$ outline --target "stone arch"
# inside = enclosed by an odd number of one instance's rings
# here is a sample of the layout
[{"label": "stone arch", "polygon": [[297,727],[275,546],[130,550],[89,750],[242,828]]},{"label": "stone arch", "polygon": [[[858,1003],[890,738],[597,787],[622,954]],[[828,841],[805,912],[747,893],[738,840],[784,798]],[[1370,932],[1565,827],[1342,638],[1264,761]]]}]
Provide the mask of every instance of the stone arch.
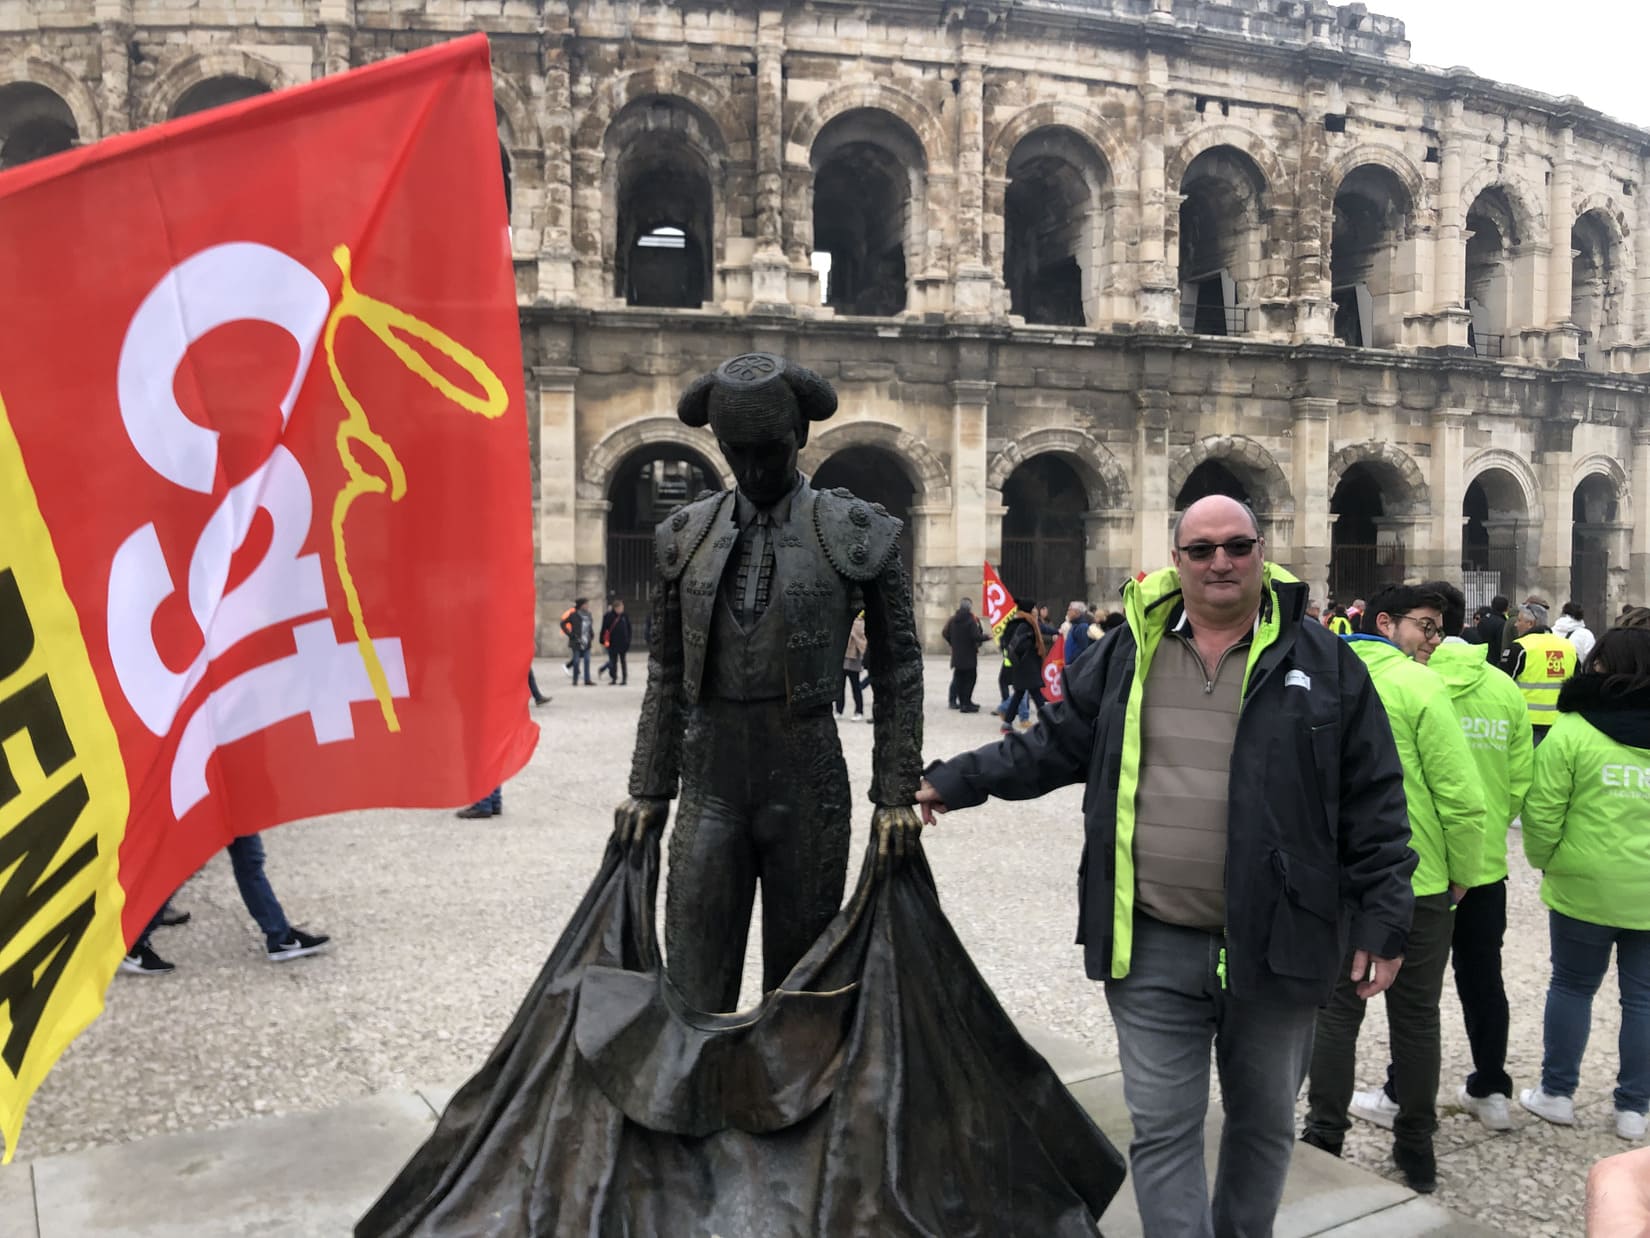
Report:
[{"label": "stone arch", "polygon": [[30,82],[48,89],[58,96],[68,108],[75,122],[78,143],[84,146],[104,136],[102,118],[94,96],[82,81],[55,63],[36,57],[29,56],[10,61],[0,68],[0,84]]},{"label": "stone arch", "polygon": [[1257,514],[1264,516],[1288,515],[1294,512],[1292,492],[1286,476],[1269,451],[1257,441],[1242,435],[1222,435],[1207,437],[1194,442],[1171,463],[1168,472],[1168,496],[1171,507],[1193,471],[1207,459],[1237,465],[1255,483],[1259,493],[1256,497]]},{"label": "stone arch", "polygon": [[1129,504],[1130,489],[1126,473],[1110,450],[1086,430],[1074,427],[1047,427],[1021,435],[1008,443],[992,459],[988,467],[987,490],[1000,492],[1016,468],[1031,459],[1044,453],[1057,453],[1073,464],[1087,491],[1090,512],[1124,508]]},{"label": "stone arch", "polygon": [[1132,152],[1119,141],[1098,109],[1081,104],[1058,100],[1038,102],[1019,111],[998,129],[985,155],[984,172],[986,178],[1006,178],[1009,160],[1022,139],[1043,128],[1063,128],[1071,130],[1085,140],[1105,166],[1113,183],[1133,186],[1138,176]]},{"label": "stone arch", "polygon": [[833,454],[851,447],[875,447],[887,452],[897,460],[916,489],[916,502],[925,505],[942,505],[950,503],[950,478],[944,463],[921,438],[892,424],[869,420],[855,420],[810,434],[809,442],[801,453],[800,463],[804,472],[813,473]]},{"label": "stone arch", "polygon": [[1406,156],[1395,148],[1375,143],[1363,143],[1347,152],[1335,161],[1325,177],[1325,199],[1332,202],[1347,175],[1359,167],[1372,164],[1384,168],[1396,177],[1408,193],[1412,211],[1419,211],[1426,195],[1425,181],[1418,167]]},{"label": "stone arch", "polygon": [[685,70],[670,66],[655,66],[619,76],[608,82],[593,98],[574,135],[573,149],[597,150],[602,148],[609,128],[624,110],[638,100],[657,96],[685,104],[699,113],[716,142],[719,154],[726,152],[733,143],[747,139],[748,124],[730,97],[708,80]]},{"label": "stone arch", "polygon": [[1587,455],[1576,461],[1573,467],[1571,486],[1572,491],[1590,476],[1604,476],[1612,485],[1617,505],[1617,523],[1631,526],[1633,521],[1631,485],[1626,470],[1619,460],[1603,453],[1596,452]]},{"label": "stone arch", "polygon": [[1627,213],[1614,197],[1606,193],[1594,193],[1584,196],[1578,195],[1574,198],[1572,216],[1575,221],[1590,214],[1599,219],[1608,232],[1612,243],[1624,257],[1631,259],[1632,233],[1627,220]]},{"label": "stone arch", "polygon": [[736,483],[718,448],[714,434],[706,427],[689,427],[673,416],[646,418],[626,423],[605,434],[585,455],[579,474],[577,489],[579,499],[604,500],[616,472],[626,457],[641,448],[663,445],[673,445],[701,456],[718,471],[723,488],[730,488]]},{"label": "stone arch", "polygon": [[1293,183],[1273,148],[1261,136],[1242,126],[1228,124],[1210,126],[1193,134],[1168,158],[1165,174],[1165,187],[1170,194],[1178,193],[1187,171],[1196,157],[1219,146],[1229,146],[1243,153],[1253,161],[1265,182],[1265,193],[1269,195],[1286,189]]},{"label": "stone arch", "polygon": [[1482,192],[1491,188],[1500,189],[1512,211],[1519,234],[1518,243],[1522,246],[1544,239],[1547,234],[1547,223],[1539,194],[1535,193],[1518,178],[1507,173],[1499,165],[1487,164],[1471,177],[1463,187],[1459,200],[1463,220]]},{"label": "stone arch", "polygon": [[1395,483],[1395,493],[1391,494],[1392,508],[1388,515],[1420,514],[1430,507],[1430,490],[1420,469],[1406,452],[1390,443],[1372,441],[1343,447],[1331,456],[1328,477],[1328,494],[1333,498],[1346,471],[1358,463],[1372,464],[1383,483]]},{"label": "stone arch", "polygon": [[1540,483],[1531,465],[1515,452],[1500,448],[1488,448],[1475,453],[1465,464],[1463,480],[1463,491],[1483,474],[1493,470],[1504,472],[1515,481],[1521,494],[1527,518],[1538,525],[1543,518]]},{"label": "stone arch", "polygon": [[931,110],[916,98],[886,83],[858,83],[839,86],[816,100],[797,118],[787,137],[787,147],[798,147],[804,154],[799,162],[806,163],[815,142],[826,125],[836,117],[855,110],[870,109],[888,112],[903,121],[917,137],[923,149],[927,165],[923,171],[936,171],[949,168],[952,162],[951,145],[945,129]]},{"label": "stone arch", "polygon": [[543,143],[530,101],[512,78],[495,71],[493,79],[493,94],[496,106],[510,137],[509,147],[513,153],[520,150],[541,150]]},{"label": "stone arch", "polygon": [[160,73],[152,85],[145,114],[147,124],[159,123],[170,118],[173,109],[190,89],[208,80],[219,77],[237,77],[259,82],[273,92],[293,84],[284,71],[273,62],[238,49],[223,48],[187,56]]}]

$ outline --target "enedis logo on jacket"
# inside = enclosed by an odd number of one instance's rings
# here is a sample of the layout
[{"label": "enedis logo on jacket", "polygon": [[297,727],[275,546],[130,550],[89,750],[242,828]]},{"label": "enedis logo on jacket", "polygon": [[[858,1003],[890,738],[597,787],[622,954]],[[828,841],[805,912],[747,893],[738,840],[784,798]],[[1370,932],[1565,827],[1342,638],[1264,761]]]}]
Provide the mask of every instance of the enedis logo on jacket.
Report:
[{"label": "enedis logo on jacket", "polygon": [[1600,771],[1601,781],[1606,794],[1614,798],[1629,798],[1650,800],[1650,766],[1642,766],[1620,763],[1603,764]]}]

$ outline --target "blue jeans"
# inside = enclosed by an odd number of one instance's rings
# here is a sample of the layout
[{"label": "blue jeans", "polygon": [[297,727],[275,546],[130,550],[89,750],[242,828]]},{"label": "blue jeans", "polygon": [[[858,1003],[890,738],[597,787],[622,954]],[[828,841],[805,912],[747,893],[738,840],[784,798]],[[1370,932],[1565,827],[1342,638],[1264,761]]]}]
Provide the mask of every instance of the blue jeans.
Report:
[{"label": "blue jeans", "polygon": [[1623,929],[1589,923],[1549,911],[1552,975],[1546,1001],[1541,1089],[1549,1095],[1573,1097],[1578,1086],[1580,1064],[1589,1038],[1592,1000],[1602,982],[1615,946],[1622,1012],[1618,1045],[1619,1067],[1614,1097],[1616,1110],[1643,1113],[1650,1111],[1650,930]]},{"label": "blue jeans", "polygon": [[290,931],[290,924],[265,875],[265,848],[260,836],[253,834],[234,839],[227,848],[235,879],[246,909],[271,942],[284,939]]},{"label": "blue jeans", "polygon": [[572,677],[574,684],[580,680],[580,667],[582,662],[583,679],[585,683],[591,683],[590,651],[588,647],[573,651],[566,665],[572,672]]},{"label": "blue jeans", "polygon": [[[1295,1101],[1312,1053],[1315,1006],[1239,1000],[1224,988],[1217,972],[1223,935],[1169,924],[1136,914],[1130,975],[1105,982],[1105,993],[1118,1036],[1126,1102],[1133,1126],[1129,1169],[1146,1238],[1269,1238],[1295,1145]],[[1208,1105],[1211,1042],[1219,1077],[1225,1114],[1212,1207],[1205,1170],[1204,1127]]]}]

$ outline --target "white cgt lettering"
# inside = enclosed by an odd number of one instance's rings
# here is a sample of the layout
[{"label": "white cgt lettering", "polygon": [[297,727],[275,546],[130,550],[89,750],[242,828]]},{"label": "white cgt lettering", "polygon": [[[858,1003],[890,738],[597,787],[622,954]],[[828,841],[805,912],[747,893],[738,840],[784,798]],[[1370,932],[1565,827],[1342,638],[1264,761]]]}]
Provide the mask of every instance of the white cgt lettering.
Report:
[{"label": "white cgt lettering", "polygon": [[[278,443],[250,476],[232,488],[199,533],[191,555],[187,583],[189,608],[203,635],[202,647],[185,671],[172,670],[154,644],[153,622],[159,607],[177,591],[153,522],[139,527],[119,546],[110,568],[107,637],[115,672],[128,701],[148,729],[158,736],[171,732],[183,703],[215,658],[253,634],[327,609],[319,555],[300,553],[313,521],[313,495],[299,460]],[[283,329],[299,345],[298,363],[279,408],[283,427],[301,390],[330,308],[325,286],[306,267],[276,249],[252,243],[234,243],[203,250],[169,271],[142,302],[122,343],[117,384],[122,420],[136,450],[157,474],[183,489],[210,494],[218,475],[218,434],[187,419],[172,393],[175,376],[191,345],[215,328],[237,321],[263,321]],[[335,642],[325,619],[293,629],[298,653],[244,672],[212,692],[185,723],[171,778],[173,809],[179,818],[206,795],[205,767],[216,747],[307,713],[320,744],[350,738],[349,705],[373,697],[356,644]],[[232,590],[226,589],[231,563],[260,509],[268,513],[273,529],[270,545],[246,578]],[[374,641],[394,697],[407,696],[407,678],[399,640]]]}]

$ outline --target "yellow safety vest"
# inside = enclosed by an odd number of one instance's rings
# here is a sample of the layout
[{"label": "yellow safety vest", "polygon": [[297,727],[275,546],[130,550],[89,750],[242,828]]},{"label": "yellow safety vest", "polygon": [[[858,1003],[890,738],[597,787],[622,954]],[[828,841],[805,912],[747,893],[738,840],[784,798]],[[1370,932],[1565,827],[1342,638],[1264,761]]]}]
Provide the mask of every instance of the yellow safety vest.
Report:
[{"label": "yellow safety vest", "polygon": [[1349,636],[1352,632],[1352,624],[1346,617],[1337,615],[1331,619],[1328,626],[1331,631],[1340,636]]},{"label": "yellow safety vest", "polygon": [[1524,665],[1516,682],[1524,698],[1531,726],[1546,728],[1556,720],[1558,696],[1563,683],[1574,673],[1577,661],[1574,646],[1566,639],[1550,633],[1531,633],[1515,641],[1525,649]]}]

